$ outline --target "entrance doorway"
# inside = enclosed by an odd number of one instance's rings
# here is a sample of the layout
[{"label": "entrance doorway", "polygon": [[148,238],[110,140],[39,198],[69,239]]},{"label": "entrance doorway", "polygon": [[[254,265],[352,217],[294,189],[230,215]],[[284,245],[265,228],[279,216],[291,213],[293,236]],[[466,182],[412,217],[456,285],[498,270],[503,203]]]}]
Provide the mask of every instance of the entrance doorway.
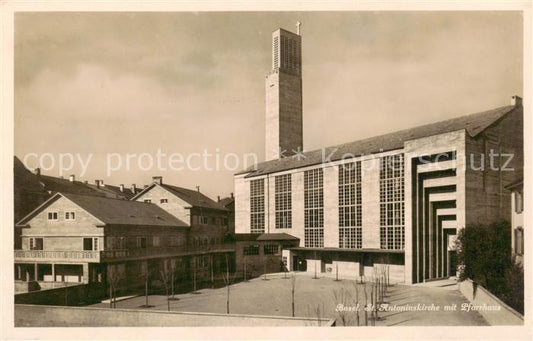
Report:
[{"label": "entrance doorway", "polygon": [[450,250],[452,251],[448,251],[448,277],[452,277],[456,276],[457,260],[457,255],[455,250]]},{"label": "entrance doorway", "polygon": [[295,255],[293,257],[292,267],[292,271],[307,271],[307,265],[306,260]]}]

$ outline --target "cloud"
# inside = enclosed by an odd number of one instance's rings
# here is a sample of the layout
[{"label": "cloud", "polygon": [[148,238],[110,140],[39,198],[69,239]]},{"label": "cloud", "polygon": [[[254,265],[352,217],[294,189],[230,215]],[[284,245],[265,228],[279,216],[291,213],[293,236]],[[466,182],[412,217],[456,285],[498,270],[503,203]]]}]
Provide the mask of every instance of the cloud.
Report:
[{"label": "cloud", "polygon": [[[519,12],[278,12],[188,13],[44,13],[17,13],[15,19],[15,152],[20,155],[29,152],[81,151],[94,153],[155,151],[159,148],[183,152],[197,151],[204,147],[240,153],[255,152],[262,157],[264,145],[264,76],[271,67],[271,32],[278,26],[293,30],[296,20],[302,21],[303,47],[304,137],[306,150],[361,138],[507,104],[509,96],[522,93],[522,19]],[[210,173],[168,174],[177,184],[211,186],[213,192],[230,192],[232,185],[232,172],[222,172],[217,179]],[[140,181],[148,174],[120,174],[121,179]],[[98,167],[88,172],[89,176],[100,177]]]}]

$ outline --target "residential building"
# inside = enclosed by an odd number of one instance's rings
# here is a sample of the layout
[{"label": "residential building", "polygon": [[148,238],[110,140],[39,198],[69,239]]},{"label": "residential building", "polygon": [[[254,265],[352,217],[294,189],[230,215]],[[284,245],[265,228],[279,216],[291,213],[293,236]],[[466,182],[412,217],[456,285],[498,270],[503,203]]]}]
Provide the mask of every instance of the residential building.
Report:
[{"label": "residential building", "polygon": [[[76,180],[75,175],[71,175],[67,178],[57,177],[41,174],[41,168],[36,168],[33,172],[28,170],[16,155],[14,158],[14,222],[15,224],[37,207],[43,203],[56,193],[66,193],[99,196],[129,200],[135,193],[139,193],[140,189],[133,184],[130,188],[126,188],[122,185],[118,186],[104,185],[103,180],[95,180],[96,185],[91,185],[86,181],[80,181]],[[21,249],[20,229],[15,226],[14,241],[14,245],[15,249]]]},{"label": "residential building", "polygon": [[161,271],[175,273],[175,279],[182,283],[219,273],[224,265],[228,255],[233,257],[233,246],[225,243],[223,239],[213,239],[208,243],[190,243],[196,233],[191,231],[190,225],[152,203],[115,199],[99,196],[73,194],[69,193],[57,193],[16,224],[22,229],[21,249],[15,250],[15,278],[20,288],[28,282],[37,281],[41,288],[53,287],[57,283],[98,283],[104,286],[112,281],[120,282],[121,291],[135,290],[142,286],[148,276],[152,284],[162,280]]},{"label": "residential building", "polygon": [[163,209],[182,221],[188,226],[194,228],[190,231],[198,232],[196,238],[223,238],[229,230],[229,211],[222,205],[211,199],[203,194],[199,190],[193,190],[163,183],[163,177],[155,176],[152,183],[131,199],[132,200],[141,202],[152,203]]},{"label": "residential building", "polygon": [[524,210],[524,204],[523,179],[521,178],[505,187],[511,192],[511,228],[512,254],[516,262],[523,265],[524,253],[524,220],[523,216]]},{"label": "residential building", "polygon": [[[523,168],[523,111],[521,97],[513,96],[510,105],[400,131],[290,156],[281,154],[274,158],[268,155],[266,161],[235,175],[235,229],[237,234],[288,234],[299,239],[299,246],[286,249],[288,267],[292,270],[303,269],[298,265],[305,264],[307,271],[329,272],[333,267],[344,277],[372,276],[376,268],[387,264],[392,280],[409,284],[456,276],[455,237],[459,230],[473,224],[511,218],[510,195],[504,188]],[[271,110],[271,87],[267,75],[266,95],[267,127],[266,140],[268,146],[274,135],[278,141],[290,140],[294,124],[301,124],[301,120],[285,120],[283,110]],[[293,45],[280,43],[276,39],[283,30],[276,30],[273,35],[273,59],[296,53]],[[279,88],[279,98],[299,92],[300,84],[288,82],[286,88]],[[282,73],[283,66],[274,60],[272,74]],[[281,104],[275,106],[292,108],[292,104]],[[298,47],[302,39],[298,36]]]},{"label": "residential building", "polygon": [[227,224],[228,228],[228,232],[231,234],[235,234],[235,202],[234,195],[235,194],[231,193],[230,197],[227,197],[220,199],[220,196],[218,199],[218,203],[225,208],[228,212],[228,220]]},{"label": "residential building", "polygon": [[137,188],[136,184],[132,184],[131,187],[126,187],[123,183],[117,186],[105,184],[103,180],[95,180],[95,184],[87,184],[90,188],[103,195],[110,198],[114,198],[128,200],[132,198],[137,194],[141,192],[141,188]]}]

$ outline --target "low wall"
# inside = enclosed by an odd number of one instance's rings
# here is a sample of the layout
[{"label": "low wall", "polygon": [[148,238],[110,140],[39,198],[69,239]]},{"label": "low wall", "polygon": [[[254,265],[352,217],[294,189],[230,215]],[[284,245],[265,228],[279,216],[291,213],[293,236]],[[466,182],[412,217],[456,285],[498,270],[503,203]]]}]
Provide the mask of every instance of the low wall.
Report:
[{"label": "low wall", "polygon": [[[459,283],[459,288],[461,292],[473,306],[472,311],[477,307],[480,308],[476,310],[481,314],[490,325],[523,325],[524,323],[523,316],[507,305],[480,285],[477,286],[476,292],[474,296],[474,286],[472,281],[468,279]],[[492,307],[499,307],[499,310],[492,309]]]},{"label": "low wall", "polygon": [[379,274],[381,269],[388,267],[388,272],[389,280],[391,284],[402,283],[405,281],[405,269],[404,265],[387,264],[383,264],[375,263],[374,266],[376,269],[376,274]]},{"label": "low wall", "polygon": [[[334,261],[330,264],[325,264],[326,272],[321,272],[321,260],[307,259],[307,273],[314,275],[315,271],[315,263],[318,277],[336,277],[337,266],[338,264],[338,275],[339,279],[354,279],[359,278],[359,262],[339,261]],[[405,269],[404,265],[384,264],[375,263],[373,266],[364,266],[364,274],[367,281],[371,281],[374,275],[380,275],[380,269],[388,265],[389,279],[392,284],[401,283],[405,282]],[[329,268],[332,271],[328,271]]]},{"label": "low wall", "polygon": [[15,304],[26,304],[49,305],[67,305],[72,306],[83,305],[97,302],[106,295],[104,285],[88,284],[81,284],[79,285],[70,285],[52,289],[35,291],[24,293],[15,294]]},{"label": "low wall", "polygon": [[333,270],[328,274],[333,277],[336,277],[336,272],[338,268],[338,277],[342,279],[350,279],[354,280],[359,277],[359,262],[334,261],[333,261],[331,266]]},{"label": "low wall", "polygon": [[[316,269],[317,276],[319,276],[321,273],[321,260],[307,259],[306,258],[307,268],[306,272],[314,275]],[[316,268],[315,266],[316,264]]]},{"label": "low wall", "polygon": [[324,319],[308,318],[225,314],[176,312],[149,310],[110,309],[87,307],[67,307],[32,305],[15,305],[15,327],[110,327],[114,326],[125,327],[166,327],[193,326],[255,326],[270,326],[274,327],[291,326],[335,326],[335,319]]}]

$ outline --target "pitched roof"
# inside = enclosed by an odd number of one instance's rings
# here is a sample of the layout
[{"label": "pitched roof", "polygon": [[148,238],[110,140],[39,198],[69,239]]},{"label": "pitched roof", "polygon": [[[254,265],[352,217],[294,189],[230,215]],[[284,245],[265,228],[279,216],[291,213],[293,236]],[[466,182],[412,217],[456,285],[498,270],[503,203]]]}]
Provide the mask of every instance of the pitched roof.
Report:
[{"label": "pitched roof", "polygon": [[236,241],[273,241],[296,240],[300,239],[287,233],[265,233],[261,234],[257,233],[239,233],[234,235]]},{"label": "pitched roof", "polygon": [[96,191],[97,191],[108,197],[113,198],[120,198],[128,200],[135,196],[135,194],[139,193],[142,189],[137,189],[135,193],[133,192],[131,188],[124,187],[123,191],[120,190],[120,186],[116,186],[107,184],[99,187],[93,184],[89,184],[88,186]]},{"label": "pitched roof", "polygon": [[193,207],[199,207],[218,210],[227,211],[227,209],[223,206],[198,191],[170,185],[166,184],[161,184],[153,183],[142,191],[132,198],[132,200],[138,197],[139,195],[148,191],[155,186],[160,186],[166,189],[170,192],[189,204]]},{"label": "pitched roof", "polygon": [[20,190],[26,191],[34,193],[45,193],[43,186],[38,182],[38,177],[25,167],[21,160],[18,157],[14,156],[14,187],[15,191]]},{"label": "pitched roof", "polygon": [[88,186],[89,185],[79,181],[71,181],[68,179],[59,178],[45,175],[35,175],[39,182],[43,184],[44,190],[54,192],[69,193],[91,195],[99,196],[103,196],[104,194]]},{"label": "pitched roof", "polygon": [[100,220],[105,224],[114,225],[156,226],[169,227],[188,227],[185,223],[159,207],[155,204],[96,196],[67,193],[57,193],[45,203],[21,220],[17,225],[24,225],[36,214],[53,202],[62,196],[70,200]]},{"label": "pitched roof", "polygon": [[331,161],[341,160],[344,156],[349,155],[359,156],[399,149],[403,148],[404,142],[407,141],[465,129],[471,137],[475,137],[517,107],[515,106],[507,106],[434,123],[403,130],[365,139],[326,148],[302,153],[304,155],[299,157],[288,157],[264,162],[236,174],[247,174],[246,177],[252,177],[297,168],[319,164],[323,163],[324,155]]},{"label": "pitched roof", "polygon": [[227,208],[227,206],[234,203],[235,199],[232,197],[225,197],[227,198],[223,198],[218,201],[218,204],[222,206]]},{"label": "pitched roof", "polygon": [[234,239],[237,241],[256,241],[257,239],[260,235],[259,233],[238,233],[234,235]]},{"label": "pitched roof", "polygon": [[273,241],[292,240],[298,240],[300,239],[296,237],[286,233],[263,233],[265,234],[261,234],[257,239],[259,241]]}]

